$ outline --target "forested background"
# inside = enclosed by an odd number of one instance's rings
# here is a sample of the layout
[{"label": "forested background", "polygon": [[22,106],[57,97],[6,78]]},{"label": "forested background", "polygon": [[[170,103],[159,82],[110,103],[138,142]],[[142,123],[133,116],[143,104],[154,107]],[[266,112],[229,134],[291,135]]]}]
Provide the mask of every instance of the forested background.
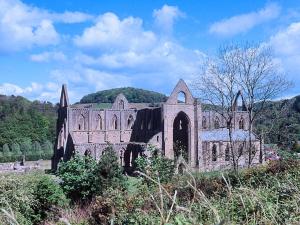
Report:
[{"label": "forested background", "polygon": [[[58,105],[48,102],[30,101],[23,97],[19,96],[8,96],[0,95],[0,162],[14,161],[20,160],[23,154],[27,155],[25,160],[50,159],[52,155],[55,139],[55,135],[57,112]],[[300,151],[298,143],[300,139],[300,95],[292,99],[268,102],[268,106],[266,111],[262,112],[256,123],[256,134],[264,136],[265,143],[274,143],[286,149],[290,149]],[[113,103],[114,99],[119,93],[123,93],[130,102],[151,103],[162,102],[166,101],[167,96],[156,92],[133,88],[119,88],[102,91],[85,96],[81,99],[80,103]]]},{"label": "forested background", "polygon": [[25,153],[27,160],[50,159],[53,153],[53,146],[55,139],[56,116],[57,106],[47,102],[31,101],[19,96],[5,96],[1,95],[0,98],[0,162],[6,162],[20,160]]},{"label": "forested background", "polygon": [[155,103],[164,102],[167,100],[167,96],[163,94],[157,92],[151,91],[135,88],[129,87],[125,87],[127,88],[118,88],[101,91],[84,96],[80,101],[80,103],[113,103],[118,94],[123,93],[129,102],[136,103]]}]

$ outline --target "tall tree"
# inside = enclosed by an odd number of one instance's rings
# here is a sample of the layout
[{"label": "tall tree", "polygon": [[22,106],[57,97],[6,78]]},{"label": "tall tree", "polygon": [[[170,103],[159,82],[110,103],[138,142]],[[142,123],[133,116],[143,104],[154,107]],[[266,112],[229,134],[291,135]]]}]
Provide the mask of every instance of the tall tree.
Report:
[{"label": "tall tree", "polygon": [[12,153],[11,152],[8,144],[4,144],[3,147],[3,159],[4,157],[6,161],[9,162],[10,161],[12,157]]},{"label": "tall tree", "polygon": [[262,44],[258,45],[254,45],[249,43],[236,44],[232,49],[237,57],[236,63],[238,68],[238,73],[236,77],[238,83],[242,91],[243,100],[245,104],[249,117],[248,136],[249,141],[248,156],[248,165],[250,166],[257,150],[253,145],[252,135],[253,131],[254,122],[265,109],[268,101],[277,97],[290,87],[292,83],[286,79],[285,74],[281,70],[278,64],[275,60],[272,51],[270,47]]},{"label": "tall tree", "polygon": [[208,59],[203,68],[203,72],[199,78],[194,83],[193,88],[196,92],[202,101],[211,105],[211,109],[221,116],[225,122],[224,126],[228,131],[229,141],[231,156],[231,161],[234,169],[237,170],[238,168],[238,162],[240,155],[236,152],[235,143],[232,136],[233,132],[233,126],[232,126],[234,118],[236,99],[239,90],[237,83],[236,76],[238,72],[238,68],[236,62],[237,57],[236,52],[232,51],[230,46],[224,46],[219,48],[219,51],[217,57],[210,59]]}]

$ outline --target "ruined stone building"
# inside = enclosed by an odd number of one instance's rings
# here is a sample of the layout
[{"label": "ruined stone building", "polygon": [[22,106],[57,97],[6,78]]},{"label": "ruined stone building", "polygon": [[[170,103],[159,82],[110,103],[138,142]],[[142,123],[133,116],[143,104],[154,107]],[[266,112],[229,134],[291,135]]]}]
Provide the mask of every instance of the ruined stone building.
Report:
[{"label": "ruined stone building", "polygon": [[[119,157],[120,164],[126,168],[132,167],[135,158],[139,156],[149,144],[161,149],[166,158],[175,159],[181,154],[190,167],[205,171],[221,169],[230,166],[232,155],[229,146],[229,138],[227,126],[221,115],[213,111],[203,111],[202,106],[192,95],[185,82],[180,80],[166,102],[156,104],[136,103],[129,103],[123,94],[117,96],[111,108],[107,109],[100,108],[95,104],[80,104],[70,105],[65,84],[62,88],[57,124],[57,139],[54,151],[52,166],[55,170],[60,160],[68,160],[73,154],[90,155],[96,159],[100,158],[104,149],[111,144]],[[247,144],[248,132],[246,128],[248,127],[247,112],[243,111],[236,107],[232,126],[234,130],[232,136],[234,143],[234,150],[237,154],[239,166],[245,165],[249,156],[245,151]],[[263,161],[261,148],[262,144],[255,134],[251,134],[257,151],[253,162],[258,163]]]}]

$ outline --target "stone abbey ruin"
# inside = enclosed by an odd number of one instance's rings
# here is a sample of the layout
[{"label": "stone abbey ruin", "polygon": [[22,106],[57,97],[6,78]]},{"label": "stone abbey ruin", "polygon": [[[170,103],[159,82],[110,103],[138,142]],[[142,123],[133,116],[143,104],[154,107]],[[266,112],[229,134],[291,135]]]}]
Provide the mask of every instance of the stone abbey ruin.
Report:
[{"label": "stone abbey ruin", "polygon": [[[57,135],[52,164],[52,169],[56,170],[60,160],[68,161],[73,154],[90,155],[96,159],[100,158],[105,148],[112,145],[118,156],[120,164],[125,168],[130,169],[133,165],[134,160],[150,145],[160,149],[165,157],[172,159],[183,159],[189,167],[203,171],[218,170],[228,168],[231,162],[231,152],[229,148],[229,137],[227,125],[223,117],[215,111],[204,111],[200,102],[194,98],[185,82],[180,80],[166,102],[154,104],[128,102],[123,93],[117,96],[111,108],[107,109],[101,109],[95,104],[80,104],[70,105],[65,84],[62,88],[57,124]],[[238,165],[242,167],[247,164],[248,154],[245,150],[248,143],[248,114],[237,106],[238,96],[235,105],[232,138],[234,142],[234,150],[238,155]],[[263,162],[262,149],[263,143],[255,134],[251,134],[256,152],[252,164],[257,164]]]}]

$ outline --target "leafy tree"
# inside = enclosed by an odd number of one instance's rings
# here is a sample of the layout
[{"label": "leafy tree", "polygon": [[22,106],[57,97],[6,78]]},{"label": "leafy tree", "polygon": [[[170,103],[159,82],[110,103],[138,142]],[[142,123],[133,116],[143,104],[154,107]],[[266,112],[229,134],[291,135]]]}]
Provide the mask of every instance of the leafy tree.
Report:
[{"label": "leafy tree", "polygon": [[50,159],[52,157],[53,153],[53,145],[49,140],[45,140],[47,141],[44,141],[41,147],[42,147],[43,155],[44,159]]},{"label": "leafy tree", "polygon": [[58,171],[58,175],[62,180],[61,186],[68,197],[74,200],[84,199],[82,200],[88,199],[94,196],[99,191],[101,187],[101,183],[99,181],[99,177],[96,173],[97,166],[97,162],[93,159],[91,157],[87,156],[82,157],[78,155],[66,162],[61,163]]},{"label": "leafy tree", "polygon": [[3,147],[3,156],[6,160],[6,162],[9,162],[12,158],[12,153],[11,152],[8,144],[4,144]]},{"label": "leafy tree", "polygon": [[30,154],[30,153],[32,150],[32,144],[30,139],[28,139],[24,140],[22,143],[21,141],[20,148],[23,154],[25,154],[25,156],[29,154]]},{"label": "leafy tree", "polygon": [[36,202],[33,208],[34,211],[33,218],[34,223],[39,224],[43,220],[47,218],[59,218],[59,209],[56,207],[64,207],[68,206],[68,201],[62,189],[59,185],[54,179],[53,177],[47,176],[39,176],[35,183],[36,183],[33,188],[33,195]]},{"label": "leafy tree", "polygon": [[20,145],[18,143],[14,143],[11,145],[11,149],[12,155],[14,158],[14,160],[20,160],[21,156],[22,152],[21,154]]},{"label": "leafy tree", "polygon": [[99,164],[98,162],[97,175],[99,176],[102,187],[102,189],[106,189],[109,187],[115,187],[123,184],[124,178],[123,174],[122,173],[122,169],[118,161],[118,158],[115,152],[112,147],[111,145],[104,150],[103,154],[100,159]]},{"label": "leafy tree", "polygon": [[35,141],[36,142],[33,142],[32,147],[32,151],[33,155],[37,158],[35,159],[41,159],[43,153],[42,150],[41,146],[39,142]]},{"label": "leafy tree", "polygon": [[155,179],[159,176],[161,182],[166,182],[170,181],[174,174],[175,170],[175,168],[173,160],[168,159],[163,156],[162,155],[159,149],[154,148],[156,147],[150,146],[147,150],[150,154],[150,156],[148,157],[144,155],[145,156],[139,157],[136,161],[137,169],[151,177]]}]

